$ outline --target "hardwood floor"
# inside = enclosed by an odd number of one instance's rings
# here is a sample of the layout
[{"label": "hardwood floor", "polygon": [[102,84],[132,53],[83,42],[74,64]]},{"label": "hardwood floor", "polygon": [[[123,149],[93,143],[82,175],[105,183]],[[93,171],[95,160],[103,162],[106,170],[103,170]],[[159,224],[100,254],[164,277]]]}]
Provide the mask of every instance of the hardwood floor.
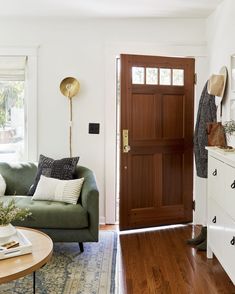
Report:
[{"label": "hardwood floor", "polygon": [[[206,252],[198,252],[192,247],[186,244],[185,240],[191,238],[193,229],[192,225],[186,225],[181,227],[162,229],[148,232],[120,234],[118,251],[119,273],[119,294],[179,294],[214,294],[219,293],[230,294],[235,293],[235,287],[215,257],[211,260],[206,258]],[[117,229],[112,226],[107,229]]]}]

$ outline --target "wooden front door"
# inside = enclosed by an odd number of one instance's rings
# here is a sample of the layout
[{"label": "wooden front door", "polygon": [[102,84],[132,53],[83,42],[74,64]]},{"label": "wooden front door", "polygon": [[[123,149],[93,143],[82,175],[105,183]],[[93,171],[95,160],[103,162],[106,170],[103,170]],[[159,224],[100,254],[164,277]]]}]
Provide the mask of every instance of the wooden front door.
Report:
[{"label": "wooden front door", "polygon": [[135,228],[147,227],[166,224],[172,224],[188,222],[192,221],[193,177],[193,124],[194,102],[194,59],[188,58],[159,57],[131,55],[121,55],[121,137],[120,170],[120,230]]}]

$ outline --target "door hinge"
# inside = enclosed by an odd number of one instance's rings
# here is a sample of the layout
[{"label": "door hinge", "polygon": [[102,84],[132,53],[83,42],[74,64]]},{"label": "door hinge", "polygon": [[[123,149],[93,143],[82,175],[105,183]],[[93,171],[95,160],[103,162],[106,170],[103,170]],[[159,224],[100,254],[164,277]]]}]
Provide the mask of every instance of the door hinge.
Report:
[{"label": "door hinge", "polygon": [[197,73],[194,73],[194,83],[196,86],[197,82]]},{"label": "door hinge", "polygon": [[196,207],[195,201],[194,199],[192,202],[192,210],[195,211],[195,205]]}]

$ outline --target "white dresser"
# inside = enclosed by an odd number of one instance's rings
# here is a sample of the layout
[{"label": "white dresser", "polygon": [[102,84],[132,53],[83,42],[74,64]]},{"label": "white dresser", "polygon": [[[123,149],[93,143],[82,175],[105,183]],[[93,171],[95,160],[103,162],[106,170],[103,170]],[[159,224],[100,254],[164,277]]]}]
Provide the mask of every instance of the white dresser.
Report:
[{"label": "white dresser", "polygon": [[209,156],[208,159],[208,220],[207,224],[208,230],[207,258],[213,258],[213,252],[235,285],[235,153],[223,152],[214,147],[208,147]]}]

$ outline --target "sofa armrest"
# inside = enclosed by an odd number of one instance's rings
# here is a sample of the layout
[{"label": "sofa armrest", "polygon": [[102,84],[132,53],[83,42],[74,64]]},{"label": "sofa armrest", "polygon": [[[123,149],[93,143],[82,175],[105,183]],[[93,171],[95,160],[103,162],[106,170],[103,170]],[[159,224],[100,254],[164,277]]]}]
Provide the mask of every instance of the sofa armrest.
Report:
[{"label": "sofa armrest", "polygon": [[89,229],[91,234],[94,239],[94,241],[98,241],[99,223],[99,194],[94,175],[92,171],[84,167],[79,166],[77,169],[77,175],[79,178],[84,177],[85,179],[82,189],[80,198],[81,204],[85,209],[86,209],[88,213],[89,223]]}]

